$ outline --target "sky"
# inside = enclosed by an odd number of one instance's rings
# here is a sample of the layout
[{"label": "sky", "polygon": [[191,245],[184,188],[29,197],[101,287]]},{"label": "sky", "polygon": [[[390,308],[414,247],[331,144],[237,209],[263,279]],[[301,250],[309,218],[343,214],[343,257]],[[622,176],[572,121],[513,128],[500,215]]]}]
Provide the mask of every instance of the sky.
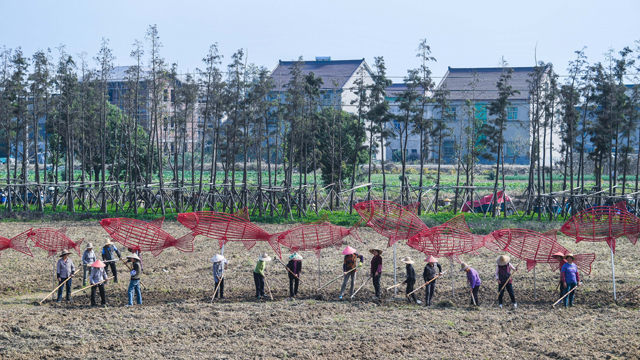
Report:
[{"label": "sky", "polygon": [[502,57],[512,66],[533,66],[536,59],[553,63],[558,73],[566,74],[567,63],[575,57],[574,51],[587,47],[586,52],[590,63],[602,61],[608,49],[613,48],[616,52],[627,46],[635,49],[640,38],[640,0],[580,1],[567,0],[507,1],[403,1],[351,0],[279,1],[212,0],[190,1],[139,0],[133,1],[49,1],[18,1],[0,0],[0,47],[15,48],[20,46],[25,54],[30,56],[39,49],[51,48],[53,56],[57,55],[56,47],[65,44],[67,53],[75,55],[85,51],[92,58],[98,53],[102,37],[107,38],[116,58],[115,65],[134,64],[129,55],[135,39],[143,41],[149,25],[157,24],[162,45],[161,54],[169,64],[177,62],[181,73],[204,67],[202,61],[212,43],[218,43],[225,67],[234,51],[243,48],[248,55],[248,62],[274,69],[279,60],[313,59],[317,56],[329,56],[335,60],[364,58],[371,67],[376,56],[384,56],[388,74],[394,82],[401,82],[408,69],[419,67],[420,62],[416,56],[419,40],[426,38],[437,61],[429,65],[435,78],[443,76],[448,67],[498,67]]}]

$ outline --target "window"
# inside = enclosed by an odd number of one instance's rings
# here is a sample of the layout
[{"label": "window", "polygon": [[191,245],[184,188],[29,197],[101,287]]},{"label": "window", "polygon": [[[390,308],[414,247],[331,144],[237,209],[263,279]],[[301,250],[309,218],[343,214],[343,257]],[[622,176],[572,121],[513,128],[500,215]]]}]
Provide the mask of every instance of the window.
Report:
[{"label": "window", "polygon": [[411,149],[411,153],[413,154],[417,154],[417,149]]},{"label": "window", "polygon": [[449,120],[454,121],[458,120],[457,119],[457,107],[453,106],[450,106],[447,111],[449,118]]},{"label": "window", "polygon": [[486,104],[476,104],[475,107],[475,113],[476,119],[482,121],[484,125],[485,122],[486,124],[487,116],[487,108]]},{"label": "window", "polygon": [[518,107],[508,107],[508,120],[517,120],[518,118]]},{"label": "window", "polygon": [[455,156],[455,142],[451,140],[445,140],[443,144],[443,157],[446,158],[451,158]]}]

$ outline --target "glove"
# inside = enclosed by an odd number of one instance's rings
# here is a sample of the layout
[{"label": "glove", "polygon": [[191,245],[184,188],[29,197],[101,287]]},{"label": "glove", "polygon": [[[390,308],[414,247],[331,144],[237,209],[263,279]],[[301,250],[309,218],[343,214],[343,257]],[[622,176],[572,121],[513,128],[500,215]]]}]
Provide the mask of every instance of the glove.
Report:
[{"label": "glove", "polygon": [[359,267],[362,267],[363,263],[361,261],[359,264]]},{"label": "glove", "polygon": [[130,273],[131,276],[135,276],[136,275],[136,271],[134,270],[133,269]]}]

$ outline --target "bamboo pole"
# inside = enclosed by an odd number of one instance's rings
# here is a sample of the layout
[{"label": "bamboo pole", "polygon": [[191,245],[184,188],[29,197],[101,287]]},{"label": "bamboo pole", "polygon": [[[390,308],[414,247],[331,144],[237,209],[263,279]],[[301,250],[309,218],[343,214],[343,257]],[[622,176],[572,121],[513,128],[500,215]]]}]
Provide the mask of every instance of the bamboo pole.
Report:
[{"label": "bamboo pole", "polygon": [[[514,270],[510,275],[508,279],[502,287],[498,292],[498,297],[500,293],[502,293],[506,287],[506,286],[512,278],[515,273],[518,269],[523,260],[520,260],[520,261]],[[496,299],[495,298],[490,307],[492,307],[495,303]],[[535,271],[535,268],[534,269]]]},{"label": "bamboo pole", "polygon": [[220,278],[218,284],[215,289],[211,300],[211,303],[213,303],[213,301],[223,280],[224,280],[225,273],[224,271]]},{"label": "bamboo pole", "polygon": [[447,271],[441,273],[437,276],[427,282],[426,282],[418,288],[410,293],[406,295],[409,296],[416,292],[422,288],[445,274],[446,274]]},{"label": "bamboo pole", "polygon": [[640,289],[640,286],[639,286],[635,288],[625,294],[621,297],[619,297],[616,301],[616,303],[621,300],[625,297],[631,294],[637,290]]},{"label": "bamboo pole", "polygon": [[353,269],[352,269],[345,273],[337,277],[325,284],[316,291],[319,291],[330,284],[345,276],[353,271],[357,269],[357,267]]},{"label": "bamboo pole", "polygon": [[284,263],[283,261],[278,258],[277,257],[278,262],[284,266],[287,271],[293,275],[295,277],[301,282],[303,281],[287,267]]},{"label": "bamboo pole", "polygon": [[576,290],[581,285],[578,285],[569,291],[557,301],[551,306],[554,307],[561,301],[566,297],[572,292]]},{"label": "bamboo pole", "polygon": [[82,269],[78,269],[70,276],[64,281],[60,284],[52,291],[44,297],[42,301],[39,302],[40,306],[46,299],[46,298],[53,294],[53,293],[61,287],[68,281],[76,274]]},{"label": "bamboo pole", "polygon": [[374,275],[370,275],[363,283],[354,293],[350,298],[353,299],[355,296],[360,290],[373,276]]},{"label": "bamboo pole", "polygon": [[113,277],[114,276],[110,277],[105,280],[103,280],[99,282],[85,287],[75,291],[70,294],[71,295],[72,295],[79,292],[83,291],[94,286],[99,285],[102,283],[107,281],[113,278]]}]

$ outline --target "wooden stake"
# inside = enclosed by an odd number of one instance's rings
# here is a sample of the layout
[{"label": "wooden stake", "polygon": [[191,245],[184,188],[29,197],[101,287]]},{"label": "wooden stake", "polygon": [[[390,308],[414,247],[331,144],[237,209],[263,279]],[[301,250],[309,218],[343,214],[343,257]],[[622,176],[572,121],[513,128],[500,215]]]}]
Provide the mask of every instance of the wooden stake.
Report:
[{"label": "wooden stake", "polygon": [[350,298],[353,299],[355,296],[360,290],[373,276],[374,275],[370,275],[363,283],[354,293]]},{"label": "wooden stake", "polygon": [[353,271],[357,269],[357,267],[353,269],[352,269],[345,273],[335,278],[324,285],[317,290],[318,291],[322,289],[332,283],[345,276]]},{"label": "wooden stake", "polygon": [[76,293],[83,291],[94,286],[99,285],[102,283],[107,281],[113,278],[113,276],[105,280],[103,280],[99,282],[85,287],[75,291],[70,294],[71,295],[75,294]]},{"label": "wooden stake", "polygon": [[581,285],[578,285],[569,291],[557,301],[551,306],[554,307],[566,297],[572,292],[576,290]]},{"label": "wooden stake", "polygon": [[46,295],[42,301],[40,301],[40,306],[46,299],[46,298],[50,296],[51,295],[68,281],[76,274],[82,269],[79,269],[75,272],[64,281],[60,284],[50,293]]},{"label": "wooden stake", "polygon": [[426,282],[418,288],[410,293],[406,295],[409,296],[416,292],[433,281],[442,276],[445,274],[446,274],[447,271],[446,271],[442,273],[441,273],[437,276],[427,282]]}]

